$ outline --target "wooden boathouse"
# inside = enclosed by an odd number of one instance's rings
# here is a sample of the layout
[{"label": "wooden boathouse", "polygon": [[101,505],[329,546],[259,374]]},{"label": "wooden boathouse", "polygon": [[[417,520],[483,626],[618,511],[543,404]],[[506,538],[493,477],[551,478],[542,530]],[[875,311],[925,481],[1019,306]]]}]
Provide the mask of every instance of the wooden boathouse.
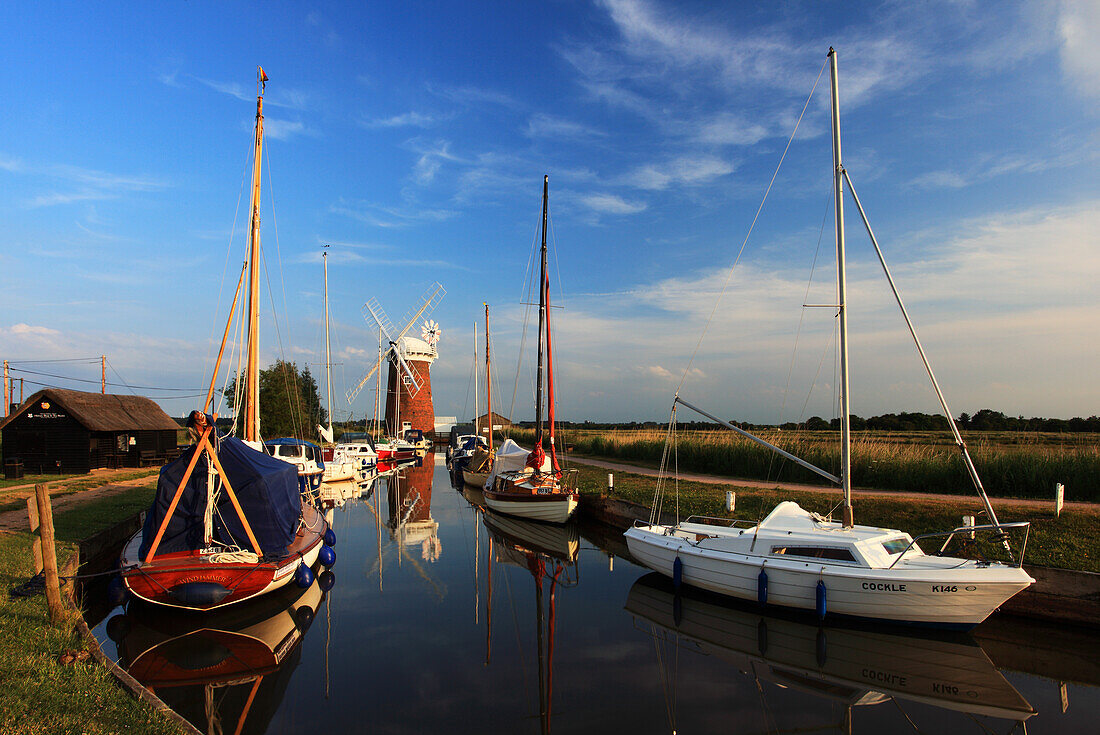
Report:
[{"label": "wooden boathouse", "polygon": [[96,467],[133,467],[162,463],[176,454],[178,423],[170,417],[151,399],[139,396],[104,394],[52,388],[47,388],[34,394],[0,423],[5,470],[19,463],[27,473],[85,473]]}]

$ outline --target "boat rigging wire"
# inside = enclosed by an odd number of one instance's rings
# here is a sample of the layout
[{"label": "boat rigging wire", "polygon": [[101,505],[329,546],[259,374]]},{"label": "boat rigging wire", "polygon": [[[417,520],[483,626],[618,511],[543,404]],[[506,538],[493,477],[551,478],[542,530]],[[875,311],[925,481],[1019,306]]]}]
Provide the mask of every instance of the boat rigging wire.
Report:
[{"label": "boat rigging wire", "polygon": [[[226,257],[218,290],[218,299],[215,309],[215,318],[220,312],[225,281],[228,270],[228,264],[232,253],[238,220],[240,204],[243,197],[243,190],[251,168],[249,162],[254,152],[253,146],[250,141],[245,155],[244,168],[242,172],[241,185],[235,209],[226,253]],[[217,324],[216,318],[211,321],[211,329],[207,353],[204,359],[204,366],[210,366],[212,348],[215,343]]]},{"label": "boat rigging wire", "polygon": [[743,253],[749,239],[757,222],[787,154],[826,66],[829,60],[823,64],[798,118],[760,203],[736,256],[728,271],[720,293],[705,323],[700,337],[684,371],[676,390],[677,397],[690,371],[719,305],[728,288],[733,273]]}]

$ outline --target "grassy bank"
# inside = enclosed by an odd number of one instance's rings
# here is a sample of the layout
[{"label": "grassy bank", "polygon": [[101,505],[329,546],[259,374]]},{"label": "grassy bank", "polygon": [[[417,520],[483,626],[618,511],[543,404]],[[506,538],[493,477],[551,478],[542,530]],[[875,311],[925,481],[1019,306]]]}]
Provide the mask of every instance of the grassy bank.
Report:
[{"label": "grassy bank", "polygon": [[[1067,499],[1100,502],[1100,442],[1095,434],[1033,435],[1029,442],[1017,434],[1012,436],[974,434],[965,438],[987,492],[994,497],[1051,498],[1055,482],[1066,485]],[[965,495],[974,491],[958,451],[943,432],[861,432],[853,434],[851,462],[853,486],[868,488]],[[681,434],[677,449],[677,459],[681,470],[724,476],[784,482],[824,484],[821,477],[730,431],[698,431]],[[663,431],[567,431],[561,439],[580,453],[659,464],[666,440]],[[761,432],[761,437],[819,467],[837,473],[839,465],[838,441],[836,432],[784,431]],[[512,433],[518,442],[530,441],[531,431],[516,430]]]},{"label": "grassy bank", "polygon": [[159,468],[145,468],[122,472],[113,472],[108,476],[96,474],[88,474],[65,476],[50,475],[30,476],[20,480],[17,488],[10,483],[0,487],[0,512],[25,508],[25,496],[34,492],[27,489],[25,485],[37,483],[49,483],[52,497],[57,497],[90,489],[107,484],[148,477],[154,485],[155,478],[159,472]]},{"label": "grassy bank", "polygon": [[[27,533],[0,534],[0,581],[5,589],[0,602],[0,681],[0,731],[7,733],[134,733],[140,735],[176,733],[180,730],[119,687],[111,675],[91,658],[64,665],[60,660],[64,653],[83,651],[83,642],[73,628],[73,621],[50,625],[46,612],[44,596],[11,599],[5,590],[27,579],[31,573],[31,535]],[[64,559],[75,550],[77,542],[148,506],[153,493],[149,487],[138,487],[106,499],[57,512],[55,522],[59,558]]]},{"label": "grassy bank", "polygon": [[[1071,510],[1056,519],[1049,513],[1015,507],[1009,502],[1001,502],[994,507],[1001,522],[1029,520],[1032,524],[1026,552],[1025,567],[1029,564],[1100,573],[1100,540],[1093,531],[1100,520],[1100,510]],[[826,514],[840,502],[840,494],[766,490],[680,481],[679,486],[679,511],[682,518],[695,514],[759,521],[782,500],[793,500],[806,509]],[[946,531],[960,524],[962,515],[976,515],[981,523],[981,503],[976,497],[972,502],[960,503],[943,500],[857,499],[855,506],[856,521],[861,524],[900,529],[914,536],[926,533]],[[651,507],[656,478],[615,472],[614,497]],[[606,494],[607,470],[577,463],[581,493]],[[970,550],[993,559],[1002,559],[1004,554],[988,545],[978,544]],[[736,491],[736,507],[733,513],[724,512],[725,492],[732,489]],[[665,513],[675,513],[677,500],[670,486],[663,506]],[[924,544],[925,550],[932,550],[933,540]],[[960,550],[957,545],[952,547],[953,552]],[[1019,547],[1014,537],[1014,549]]]}]

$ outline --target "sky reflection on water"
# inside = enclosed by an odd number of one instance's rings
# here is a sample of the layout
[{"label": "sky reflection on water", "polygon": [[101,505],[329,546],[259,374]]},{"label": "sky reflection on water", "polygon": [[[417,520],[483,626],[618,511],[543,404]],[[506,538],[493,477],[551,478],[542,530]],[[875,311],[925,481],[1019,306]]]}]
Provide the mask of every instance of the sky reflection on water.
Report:
[{"label": "sky reflection on water", "polygon": [[[424,467],[404,471],[399,480],[379,481],[370,496],[354,500],[332,514],[338,539],[335,589],[313,605],[317,614],[299,643],[288,644],[282,665],[257,685],[254,677],[233,685],[156,691],[205,731],[212,717],[231,733],[248,707],[242,732],[279,734],[324,732],[587,733],[630,730],[644,733],[705,732],[1013,732],[1044,733],[1090,732],[1100,712],[1100,689],[1095,685],[1067,684],[1069,710],[1061,712],[1059,682],[1036,675],[998,670],[971,636],[914,636],[844,627],[819,628],[802,618],[762,617],[754,607],[728,605],[710,595],[684,594],[678,602],[666,582],[624,559],[625,547],[616,533],[586,526],[563,529],[507,519],[484,519],[463,493],[453,488],[441,454],[427,456]],[[1077,650],[1045,655],[1045,675],[1091,677],[1096,666],[1078,641]],[[285,623],[303,604],[300,591],[270,607]],[[95,629],[109,655],[117,651],[101,624]],[[1022,641],[1036,634],[1036,625],[1015,623]]]}]

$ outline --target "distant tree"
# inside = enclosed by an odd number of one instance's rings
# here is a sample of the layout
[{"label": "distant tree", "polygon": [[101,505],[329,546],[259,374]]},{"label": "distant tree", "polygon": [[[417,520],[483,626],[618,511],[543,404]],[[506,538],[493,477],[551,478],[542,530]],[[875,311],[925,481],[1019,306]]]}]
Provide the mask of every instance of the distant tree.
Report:
[{"label": "distant tree", "polygon": [[826,430],[830,428],[830,424],[822,418],[818,416],[811,416],[806,422],[804,427],[808,430],[816,430],[814,431]]},{"label": "distant tree", "polygon": [[[260,370],[260,426],[262,437],[267,438],[290,436],[306,439],[315,439],[317,435],[316,426],[327,424],[327,411],[322,407],[317,383],[306,366],[300,372],[295,363],[277,360],[271,367]],[[235,408],[236,375],[224,391],[227,403],[231,409]]]}]

